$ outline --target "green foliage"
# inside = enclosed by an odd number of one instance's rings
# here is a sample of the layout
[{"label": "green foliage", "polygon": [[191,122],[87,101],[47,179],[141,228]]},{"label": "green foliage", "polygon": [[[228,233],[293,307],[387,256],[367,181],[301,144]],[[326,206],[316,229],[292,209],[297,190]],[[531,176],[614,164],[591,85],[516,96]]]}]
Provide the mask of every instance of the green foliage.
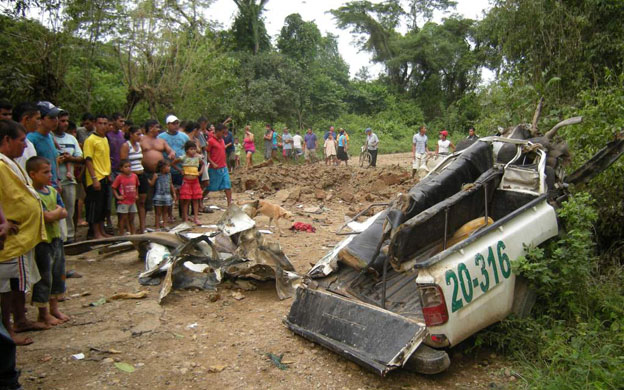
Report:
[{"label": "green foliage", "polygon": [[234,21],[232,28],[232,35],[236,50],[253,53],[255,55],[262,51],[268,51],[271,46],[270,39],[267,32],[262,15],[265,6],[268,0],[239,0],[234,0],[238,8],[238,13]]},{"label": "green foliage", "polygon": [[511,317],[477,337],[477,345],[488,344],[510,353],[522,363],[527,387],[538,389],[577,389],[582,388],[615,389],[624,387],[624,374],[620,368],[624,359],[624,331],[623,327],[624,309],[624,277],[620,265],[604,267],[596,254],[593,239],[593,225],[597,219],[595,203],[587,193],[579,193],[563,204],[558,214],[564,223],[564,234],[541,249],[530,247],[527,256],[513,263],[514,271],[528,279],[538,296],[532,317],[521,319]]}]

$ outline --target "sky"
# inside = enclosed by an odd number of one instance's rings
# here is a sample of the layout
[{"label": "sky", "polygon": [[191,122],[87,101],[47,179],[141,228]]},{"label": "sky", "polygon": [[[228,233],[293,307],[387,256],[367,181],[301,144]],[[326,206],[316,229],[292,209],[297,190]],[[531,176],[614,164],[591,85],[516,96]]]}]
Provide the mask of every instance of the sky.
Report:
[{"label": "sky", "polygon": [[[370,76],[374,76],[383,71],[383,67],[379,64],[372,63],[370,54],[366,52],[360,52],[354,44],[355,40],[351,33],[347,30],[342,30],[337,27],[332,15],[328,11],[339,7],[348,2],[339,0],[269,0],[265,8],[265,24],[268,32],[274,42],[282,27],[287,16],[293,13],[299,13],[305,21],[314,21],[323,35],[330,33],[338,36],[339,50],[344,60],[349,64],[351,77],[355,75],[362,66],[368,67]],[[208,11],[210,19],[216,20],[226,28],[230,27],[235,17],[237,8],[232,0],[216,0],[210,7]],[[455,12],[467,18],[481,19],[483,11],[489,8],[488,0],[457,0],[457,6]],[[439,21],[443,15],[436,15],[435,20]],[[489,78],[489,74],[484,74],[484,78]]]}]

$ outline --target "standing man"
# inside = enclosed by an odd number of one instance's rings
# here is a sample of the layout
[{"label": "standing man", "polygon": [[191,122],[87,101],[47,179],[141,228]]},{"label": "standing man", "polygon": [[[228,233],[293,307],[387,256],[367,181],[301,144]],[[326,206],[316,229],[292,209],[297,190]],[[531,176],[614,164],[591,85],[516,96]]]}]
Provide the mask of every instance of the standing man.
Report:
[{"label": "standing man", "polygon": [[284,127],[282,137],[283,146],[284,154],[286,160],[290,160],[292,158],[293,152],[293,138],[289,131],[287,127]]},{"label": "standing man", "polygon": [[96,115],[95,131],[92,135],[88,137],[84,144],[84,156],[86,167],[86,198],[85,200],[87,221],[92,229],[96,239],[108,237],[104,229],[104,221],[111,206],[109,201],[111,165],[110,153],[110,149],[106,135],[109,129],[108,118],[104,115]]},{"label": "standing man", "polygon": [[223,139],[225,144],[226,152],[226,159],[228,170],[230,173],[233,171],[235,164],[235,153],[234,155],[235,150],[234,141],[232,133],[226,128]]},{"label": "standing man", "polygon": [[[21,124],[26,131],[26,134],[34,132],[40,127],[41,115],[36,105],[32,103],[20,103],[13,109],[13,120]],[[21,157],[16,158],[15,160],[24,170],[26,162],[29,158],[37,155],[35,147],[31,141],[26,138],[26,146]]]},{"label": "standing man", "polygon": [[84,142],[95,130],[95,117],[90,113],[84,113],[81,119],[81,126],[77,130],[77,139],[81,147],[83,146]]},{"label": "standing man", "polygon": [[59,153],[54,143],[52,133],[58,127],[58,116],[61,112],[61,110],[48,101],[41,101],[36,103],[41,115],[40,126],[33,132],[27,134],[27,138],[35,147],[38,156],[45,157],[50,161],[52,174],[51,184],[57,191],[60,187],[60,183],[58,175],[58,169],[57,158]]},{"label": "standing man", "polygon": [[73,174],[74,170],[74,164],[82,164],[84,160],[82,154],[82,150],[76,138],[70,134],[66,132],[69,125],[69,115],[66,111],[62,111],[59,115],[58,125],[54,133],[54,139],[59,147],[61,154],[59,168],[59,178],[63,190],[61,194],[63,202],[67,211],[66,224],[67,231],[65,244],[74,242],[75,236],[74,216],[77,190],[77,181]]},{"label": "standing man", "polygon": [[160,124],[155,120],[148,120],[144,125],[145,136],[141,137],[140,144],[143,155],[142,163],[145,171],[148,175],[148,178],[151,179],[153,174],[156,173],[156,169],[158,162],[166,158],[172,161],[176,159],[176,153],[168,144],[165,140],[159,137]]},{"label": "standing man", "polygon": [[368,128],[365,130],[367,137],[366,145],[368,151],[371,155],[371,166],[376,168],[376,163],[378,150],[378,146],[379,140],[376,134],[372,132],[372,128]]},{"label": "standing man", "polygon": [[476,135],[475,130],[473,126],[470,126],[468,132],[469,135],[465,138],[473,142],[477,140],[478,140],[479,137]]},{"label": "standing man", "polygon": [[329,130],[325,132],[324,136],[324,140],[328,140],[327,139],[331,133],[333,135],[334,139],[337,139],[336,134],[334,128],[334,126],[330,126]]},{"label": "standing man", "polygon": [[419,132],[413,136],[412,145],[413,160],[413,164],[412,177],[419,170],[423,167],[425,171],[427,170],[426,165],[427,156],[429,151],[427,144],[428,138],[426,135],[427,128],[423,125],[419,128]]},{"label": "standing man", "polygon": [[208,141],[208,159],[210,164],[209,171],[209,177],[210,183],[207,191],[219,191],[224,190],[226,196],[228,208],[230,206],[232,199],[231,184],[227,168],[226,159],[225,144],[223,138],[227,129],[224,124],[218,124],[215,128],[215,136],[210,138]]},{"label": "standing man", "polygon": [[[20,331],[49,329],[42,323],[28,321],[25,314],[25,293],[29,286],[37,282],[39,278],[34,261],[33,248],[46,237],[45,228],[41,203],[25,172],[14,160],[23,154],[26,137],[22,127],[16,122],[9,120],[0,120],[0,184],[0,205],[4,212],[4,229],[9,229],[9,234],[0,249],[0,285],[2,322],[16,345],[27,345],[33,342],[31,338],[18,336],[15,330]],[[9,321],[12,313],[13,324]],[[6,354],[0,360],[4,361]]]},{"label": "standing man", "polygon": [[274,132],[270,124],[266,124],[265,127],[264,143],[265,149],[264,156],[265,160],[267,160],[271,159],[272,151],[272,146],[273,134]]},{"label": "standing man", "polygon": [[12,118],[12,113],[13,107],[9,102],[5,101],[0,101],[0,119],[4,119],[11,120]]},{"label": "standing man", "polygon": [[300,130],[297,130],[295,135],[293,137],[294,157],[296,161],[303,153],[303,138],[300,134]]},{"label": "standing man", "polygon": [[311,128],[308,128],[306,133],[304,137],[304,158],[308,163],[317,161],[316,151],[317,145],[317,136],[313,133]]},{"label": "standing man", "polygon": [[[175,158],[181,158],[185,155],[184,144],[191,139],[183,132],[179,131],[180,120],[174,115],[168,115],[166,118],[167,131],[160,134],[158,138],[163,139],[171,148],[175,153]],[[171,169],[172,182],[176,190],[177,199],[179,199],[179,190],[183,181],[182,168],[180,163],[177,163],[179,169]],[[169,215],[173,216],[173,212]],[[180,211],[180,217],[181,215],[181,209]]]}]

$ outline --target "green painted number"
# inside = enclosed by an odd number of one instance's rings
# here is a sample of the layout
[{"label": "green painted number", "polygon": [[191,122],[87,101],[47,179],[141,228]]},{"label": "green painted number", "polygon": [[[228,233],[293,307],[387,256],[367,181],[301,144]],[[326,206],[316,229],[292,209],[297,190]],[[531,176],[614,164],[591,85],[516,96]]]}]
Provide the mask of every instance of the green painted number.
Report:
[{"label": "green painted number", "polygon": [[489,265],[493,268],[493,272],[496,286],[499,282],[498,270],[497,267],[492,248],[490,246],[488,249],[488,258],[487,260]]},{"label": "green painted number", "polygon": [[[458,268],[459,280],[461,284],[461,288],[463,296],[466,302],[469,303],[471,302],[473,295],[473,289],[472,282],[469,271],[464,263],[459,263]],[[466,290],[466,285],[468,286],[468,290]]]},{"label": "green painted number", "polygon": [[483,276],[483,280],[480,284],[481,289],[484,293],[488,291],[489,287],[489,275],[486,266],[486,262],[484,257],[479,252],[475,257],[475,265],[479,266],[479,262],[481,262],[481,272]]},{"label": "green painted number", "polygon": [[453,270],[448,270],[445,274],[445,278],[447,286],[451,286],[451,281],[453,281],[452,307],[452,313],[462,308],[463,304],[462,300],[458,298],[458,280],[456,275]]},{"label": "green painted number", "polygon": [[501,273],[504,278],[509,278],[511,271],[511,266],[509,258],[507,254],[502,251],[507,248],[506,247],[503,241],[499,241],[497,245],[497,252],[501,270]]}]

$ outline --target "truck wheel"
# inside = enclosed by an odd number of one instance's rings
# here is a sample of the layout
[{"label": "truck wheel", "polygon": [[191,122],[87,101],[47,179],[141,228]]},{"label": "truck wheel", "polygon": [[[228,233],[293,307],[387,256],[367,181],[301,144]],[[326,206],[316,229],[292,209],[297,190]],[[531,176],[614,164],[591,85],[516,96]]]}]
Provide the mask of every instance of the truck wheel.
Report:
[{"label": "truck wheel", "polygon": [[441,373],[450,367],[450,359],[446,351],[434,349],[422,343],[415,352],[414,352],[405,365],[404,368],[409,371],[428,375]]}]

